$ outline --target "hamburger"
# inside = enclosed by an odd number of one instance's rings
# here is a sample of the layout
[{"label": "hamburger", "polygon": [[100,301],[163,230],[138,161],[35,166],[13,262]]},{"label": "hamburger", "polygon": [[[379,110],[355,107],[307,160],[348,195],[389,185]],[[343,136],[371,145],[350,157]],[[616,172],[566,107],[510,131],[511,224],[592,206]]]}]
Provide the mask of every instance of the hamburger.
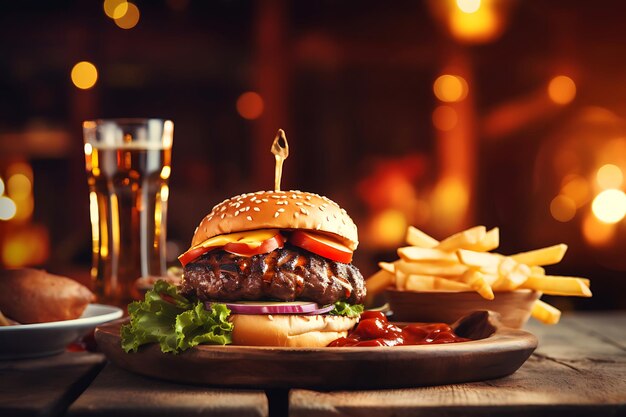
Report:
[{"label": "hamburger", "polygon": [[196,229],[189,249],[179,257],[184,270],[180,286],[164,280],[158,280],[141,301],[128,304],[129,322],[121,327],[121,347],[125,352],[138,351],[142,345],[158,343],[162,352],[178,353],[199,344],[230,344],[254,346],[321,347],[346,335],[358,321],[366,291],[362,274],[351,263],[353,251],[358,247],[357,229],[345,210],[327,198],[316,194],[298,191],[260,191],[230,198],[215,206]]},{"label": "hamburger", "polygon": [[232,325],[232,343],[240,345],[266,346],[321,347],[345,335],[357,323],[359,306],[365,297],[365,287],[362,275],[351,262],[353,252],[358,246],[357,228],[345,210],[326,197],[311,193],[298,191],[260,191],[230,198],[215,206],[196,229],[189,249],[178,258],[184,269],[183,279],[178,291],[184,298],[202,301],[206,307],[224,303],[231,312],[229,320]]}]

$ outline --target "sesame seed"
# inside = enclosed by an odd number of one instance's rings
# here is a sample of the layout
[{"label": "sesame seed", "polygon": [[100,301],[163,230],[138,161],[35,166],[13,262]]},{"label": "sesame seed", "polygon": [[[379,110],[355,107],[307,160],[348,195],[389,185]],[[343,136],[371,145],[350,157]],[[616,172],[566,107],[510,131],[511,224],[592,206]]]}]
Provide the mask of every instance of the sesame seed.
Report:
[{"label": "sesame seed", "polygon": [[261,211],[260,210],[260,208],[258,207],[254,207],[253,210],[257,212]]},{"label": "sesame seed", "polygon": [[316,207],[314,205],[308,202],[305,202],[304,204],[310,207]]},{"label": "sesame seed", "polygon": [[310,201],[311,200],[311,196],[307,196],[305,197],[307,201],[308,199]]},{"label": "sesame seed", "polygon": [[267,203],[269,200],[264,198],[260,200],[264,201],[263,202]]},{"label": "sesame seed", "polygon": [[330,221],[330,217],[328,216],[326,216],[326,221]]},{"label": "sesame seed", "polygon": [[280,208],[276,210],[278,211],[277,212],[281,213],[285,211],[285,209],[284,208]]},{"label": "sesame seed", "polygon": [[258,195],[263,194],[266,192],[264,191],[257,191],[259,192],[254,193]]},{"label": "sesame seed", "polygon": [[316,230],[319,230],[321,227],[321,223],[318,223],[316,226]]},{"label": "sesame seed", "polygon": [[222,210],[222,212],[226,210],[227,207],[226,206],[222,206],[220,209],[221,212]]},{"label": "sesame seed", "polygon": [[248,206],[246,207],[245,207],[244,211],[249,211],[250,209],[250,207]]},{"label": "sesame seed", "polygon": [[300,206],[304,205],[303,204],[302,202],[296,202],[295,205]]},{"label": "sesame seed", "polygon": [[277,218],[278,217],[280,213],[279,212],[275,212],[274,217],[275,218]]},{"label": "sesame seed", "polygon": [[308,212],[305,208],[301,207],[300,209],[301,213],[306,215],[307,213],[308,215]]},{"label": "sesame seed", "polygon": [[298,212],[294,212],[293,215],[294,218],[300,217],[299,216],[300,213]]},{"label": "sesame seed", "polygon": [[234,214],[234,216],[239,216],[237,215],[241,212],[238,210],[236,210]]},{"label": "sesame seed", "polygon": [[252,202],[256,200],[256,196],[252,196],[254,197],[250,198],[251,203]]},{"label": "sesame seed", "polygon": [[318,206],[318,208],[320,211],[324,211],[326,209],[322,206]]},{"label": "sesame seed", "polygon": [[280,199],[281,197],[277,195],[272,195],[269,197],[276,199]]},{"label": "sesame seed", "polygon": [[294,199],[298,198],[297,197],[297,195],[295,194],[291,194],[291,198]]},{"label": "sesame seed", "polygon": [[224,219],[225,215],[225,213],[222,213],[220,217],[222,218],[220,219]]},{"label": "sesame seed", "polygon": [[246,216],[247,220],[252,221],[253,220],[251,216],[247,216],[247,218]]}]

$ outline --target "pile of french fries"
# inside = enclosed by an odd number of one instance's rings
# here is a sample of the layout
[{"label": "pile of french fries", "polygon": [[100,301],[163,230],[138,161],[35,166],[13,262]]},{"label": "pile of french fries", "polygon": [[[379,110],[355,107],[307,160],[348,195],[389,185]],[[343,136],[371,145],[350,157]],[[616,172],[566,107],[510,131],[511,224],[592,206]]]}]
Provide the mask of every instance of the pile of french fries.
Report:
[{"label": "pile of french fries", "polygon": [[[441,241],[435,239],[411,225],[407,231],[406,241],[409,246],[399,248],[397,252],[400,259],[390,263],[384,262],[378,263],[381,269],[366,281],[368,301],[389,287],[394,287],[399,290],[416,291],[475,291],[487,300],[495,299],[494,291],[512,291],[518,289],[530,289],[552,295],[591,297],[589,280],[584,278],[546,275],[543,266],[559,263],[567,250],[567,245],[562,244],[507,256],[498,253],[490,252],[499,246],[499,228],[488,230],[483,226],[477,226],[455,234]],[[558,309],[538,299],[532,308],[532,316],[546,324],[554,324],[559,321],[561,313]]]}]

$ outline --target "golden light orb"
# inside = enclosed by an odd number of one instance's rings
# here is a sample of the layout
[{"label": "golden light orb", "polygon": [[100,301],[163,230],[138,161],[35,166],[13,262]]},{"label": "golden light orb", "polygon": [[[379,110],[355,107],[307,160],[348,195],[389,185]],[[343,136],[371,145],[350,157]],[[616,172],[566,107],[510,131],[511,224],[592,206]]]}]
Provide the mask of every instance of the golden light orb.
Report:
[{"label": "golden light orb", "polygon": [[620,190],[610,189],[608,190],[604,190],[595,197],[592,203],[592,213],[602,222],[610,224],[616,223],[623,219],[626,214],[626,194]]},{"label": "golden light orb", "polygon": [[449,131],[453,129],[457,126],[458,122],[458,114],[454,108],[448,105],[441,105],[437,106],[432,115],[432,120],[433,124],[438,130],[445,131]]},{"label": "golden light orb", "polygon": [[[125,4],[121,4],[116,7],[114,15],[122,14],[118,17],[114,18],[114,21],[117,26],[123,29],[131,29],[135,27],[138,23],[140,19],[140,12],[138,7],[133,3],[128,2]],[[125,14],[117,11],[122,9],[126,8]]]},{"label": "golden light orb", "polygon": [[551,201],[550,206],[550,213],[554,219],[560,222],[567,222],[574,218],[576,211],[576,203],[570,198],[564,195],[558,195]]},{"label": "golden light orb", "polygon": [[86,61],[82,61],[76,64],[75,64],[71,71],[71,79],[73,83],[77,88],[85,90],[92,88],[96,84],[98,77],[98,73],[97,69],[93,63]]},{"label": "golden light orb", "polygon": [[596,176],[596,181],[600,187],[604,189],[619,188],[623,181],[623,174],[621,169],[617,166],[613,164],[605,164],[597,171]]},{"label": "golden light orb", "polygon": [[467,97],[468,93],[468,84],[464,78],[456,75],[445,74],[438,77],[433,84],[433,92],[438,99],[444,102],[456,102],[461,101]]},{"label": "golden light orb", "polygon": [[556,104],[564,105],[569,103],[574,100],[576,93],[576,85],[574,81],[569,77],[564,75],[560,75],[551,79],[548,85],[548,90],[547,90],[549,98]]}]

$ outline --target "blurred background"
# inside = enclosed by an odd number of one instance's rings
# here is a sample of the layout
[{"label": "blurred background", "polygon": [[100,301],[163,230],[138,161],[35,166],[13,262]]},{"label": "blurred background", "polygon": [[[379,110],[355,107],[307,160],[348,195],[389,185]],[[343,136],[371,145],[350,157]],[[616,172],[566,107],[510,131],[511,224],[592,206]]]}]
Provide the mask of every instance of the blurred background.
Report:
[{"label": "blurred background", "polygon": [[86,119],[120,117],[162,117],[175,121],[168,222],[168,258],[176,265],[176,256],[187,248],[196,225],[211,207],[231,195],[273,187],[274,159],[269,150],[277,128],[285,128],[292,152],[284,167],[283,187],[323,193],[345,207],[359,226],[361,245],[354,260],[366,276],[376,270],[376,261],[396,259],[395,248],[402,244],[407,225],[414,225],[438,238],[477,224],[501,227],[501,252],[508,254],[563,242],[571,248],[562,263],[548,268],[549,273],[592,278],[593,299],[545,298],[561,309],[626,308],[626,183],[626,33],[623,29],[624,2],[479,0],[313,1],[262,0],[48,1],[23,0],[3,3],[0,19],[0,265],[7,267],[34,265],[69,274],[88,274],[91,258],[89,207],[81,124]]}]

